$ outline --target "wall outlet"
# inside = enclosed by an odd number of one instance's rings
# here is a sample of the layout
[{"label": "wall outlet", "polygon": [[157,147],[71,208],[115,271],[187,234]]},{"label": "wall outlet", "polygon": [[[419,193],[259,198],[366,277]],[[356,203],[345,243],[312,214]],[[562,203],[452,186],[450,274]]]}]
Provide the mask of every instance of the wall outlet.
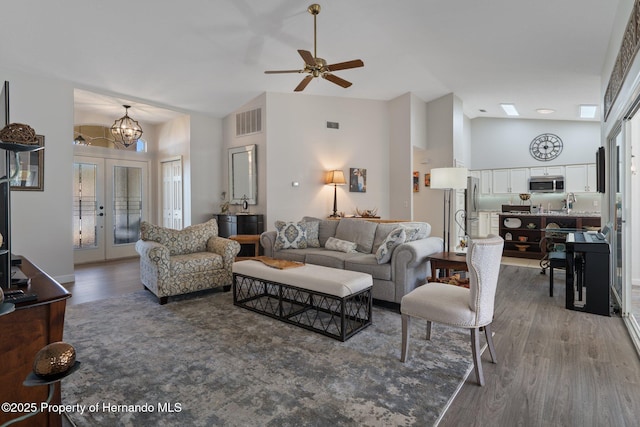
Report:
[{"label": "wall outlet", "polygon": [[593,207],[598,207],[598,205],[599,205],[597,200],[594,200],[593,203]]}]

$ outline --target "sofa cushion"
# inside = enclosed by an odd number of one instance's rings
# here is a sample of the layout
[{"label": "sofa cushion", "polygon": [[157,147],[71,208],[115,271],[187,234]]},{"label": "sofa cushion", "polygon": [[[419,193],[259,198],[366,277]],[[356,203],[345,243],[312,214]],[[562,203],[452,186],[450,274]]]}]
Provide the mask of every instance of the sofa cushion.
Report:
[{"label": "sofa cushion", "polygon": [[207,242],[209,238],[218,236],[218,228],[216,219],[211,219],[205,223],[189,226],[181,230],[176,230],[163,227],[144,221],[141,222],[141,240],[150,241],[154,241],[163,245],[169,249],[171,256],[183,254],[187,254],[207,251]]},{"label": "sofa cushion", "polygon": [[301,222],[297,223],[280,221],[276,221],[275,225],[277,233],[276,240],[274,246],[274,250],[291,249],[302,249],[307,248],[307,236],[306,232],[307,228],[307,223]]},{"label": "sofa cushion", "polygon": [[371,253],[373,245],[376,229],[378,224],[373,222],[357,219],[341,219],[337,227],[335,235],[336,238],[357,243],[357,251],[363,253]]},{"label": "sofa cushion", "polygon": [[390,233],[382,244],[381,244],[376,252],[375,256],[378,263],[381,264],[389,262],[396,247],[405,242],[406,238],[406,231],[404,227],[398,227]]},{"label": "sofa cushion", "polygon": [[345,269],[345,261],[355,257],[361,257],[362,254],[355,252],[346,253],[324,249],[315,249],[307,252],[305,258],[306,263],[341,269]]},{"label": "sofa cushion", "polygon": [[220,255],[209,252],[199,252],[190,254],[171,256],[169,262],[170,271],[172,275],[178,275],[188,273],[201,273],[224,268],[223,258]]},{"label": "sofa cushion", "polygon": [[381,280],[392,280],[391,271],[391,263],[378,264],[374,254],[361,254],[356,257],[351,257],[345,260],[345,268],[352,271],[356,271],[371,274],[374,279]]},{"label": "sofa cushion", "polygon": [[332,237],[330,237],[325,244],[325,248],[329,250],[333,250],[348,253],[352,252],[356,252],[357,244],[353,242],[342,240]]},{"label": "sofa cushion", "polygon": [[308,222],[315,221],[319,222],[318,234],[320,247],[324,247],[329,237],[335,237],[336,231],[339,221],[335,220],[320,219],[313,217],[303,217],[302,221]]}]

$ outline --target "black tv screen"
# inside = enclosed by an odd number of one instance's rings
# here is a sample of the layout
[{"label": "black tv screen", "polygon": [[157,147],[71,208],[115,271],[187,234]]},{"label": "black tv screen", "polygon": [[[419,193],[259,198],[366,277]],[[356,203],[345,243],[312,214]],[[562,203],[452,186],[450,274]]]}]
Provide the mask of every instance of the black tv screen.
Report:
[{"label": "black tv screen", "polygon": [[596,169],[597,191],[600,193],[605,193],[605,176],[606,178],[605,169],[606,162],[605,157],[605,147],[599,147],[596,153]]}]

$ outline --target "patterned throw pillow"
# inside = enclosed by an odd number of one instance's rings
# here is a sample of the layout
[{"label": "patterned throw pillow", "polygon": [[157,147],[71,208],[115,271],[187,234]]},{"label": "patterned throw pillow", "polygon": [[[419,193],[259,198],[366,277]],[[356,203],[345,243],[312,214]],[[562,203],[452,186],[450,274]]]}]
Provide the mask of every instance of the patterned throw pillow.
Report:
[{"label": "patterned throw pillow", "polygon": [[316,220],[307,220],[303,218],[301,223],[305,224],[306,229],[307,243],[307,247],[312,248],[319,248],[320,246],[319,233],[319,229],[320,221]]},{"label": "patterned throw pillow", "polygon": [[380,246],[377,251],[375,256],[378,264],[383,264],[389,262],[391,258],[392,254],[396,247],[405,242],[406,238],[406,232],[404,227],[398,227],[391,232]]},{"label": "patterned throw pillow", "polygon": [[280,221],[276,221],[275,225],[277,232],[276,240],[274,246],[274,250],[289,249],[303,249],[308,247],[306,230],[307,230],[306,223],[297,223]]},{"label": "patterned throw pillow", "polygon": [[330,250],[334,250],[343,252],[348,253],[356,252],[357,243],[343,240],[332,237],[329,237],[325,244],[325,248]]}]

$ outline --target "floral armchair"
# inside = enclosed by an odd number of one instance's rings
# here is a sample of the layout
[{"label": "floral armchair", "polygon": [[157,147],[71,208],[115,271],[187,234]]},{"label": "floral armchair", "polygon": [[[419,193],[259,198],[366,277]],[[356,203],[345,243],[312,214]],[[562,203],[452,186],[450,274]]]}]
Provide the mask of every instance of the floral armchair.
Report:
[{"label": "floral armchair", "polygon": [[158,226],[142,220],[140,240],[136,244],[136,250],[140,255],[140,266],[141,280],[144,286],[158,297],[160,304],[166,304],[168,297],[222,286],[228,292],[232,283],[232,264],[240,249],[238,242],[218,236],[217,220],[213,219],[205,223],[187,227],[182,230],[175,230]]}]

